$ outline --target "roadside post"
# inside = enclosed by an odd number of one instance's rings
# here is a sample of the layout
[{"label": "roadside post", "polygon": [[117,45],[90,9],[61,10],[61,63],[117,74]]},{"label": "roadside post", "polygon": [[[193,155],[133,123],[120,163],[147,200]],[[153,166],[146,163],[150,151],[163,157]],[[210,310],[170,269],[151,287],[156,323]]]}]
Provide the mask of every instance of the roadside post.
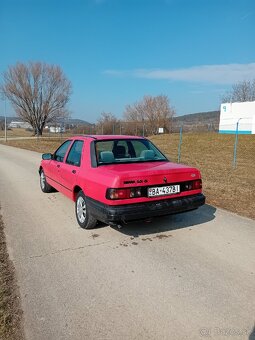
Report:
[{"label": "roadside post", "polygon": [[5,142],[7,142],[7,117],[6,102],[6,96],[4,96],[4,100],[5,104],[4,103],[5,107]]},{"label": "roadside post", "polygon": [[4,128],[5,130],[4,137],[5,135],[4,139],[6,143],[7,141],[7,116],[6,101],[6,97],[4,92],[2,90],[1,92],[2,98],[4,101],[4,116],[5,118],[4,123],[5,121],[4,125],[5,126]]},{"label": "roadside post", "polygon": [[233,168],[236,169],[237,165],[237,150],[238,142],[239,126],[239,121],[243,118],[239,118],[236,124],[235,142],[234,147],[234,151],[233,164]]},{"label": "roadside post", "polygon": [[5,142],[7,142],[7,118],[5,113]]},{"label": "roadside post", "polygon": [[180,163],[181,159],[181,152],[182,138],[182,127],[181,125],[180,130],[179,142],[178,149],[178,163]]}]

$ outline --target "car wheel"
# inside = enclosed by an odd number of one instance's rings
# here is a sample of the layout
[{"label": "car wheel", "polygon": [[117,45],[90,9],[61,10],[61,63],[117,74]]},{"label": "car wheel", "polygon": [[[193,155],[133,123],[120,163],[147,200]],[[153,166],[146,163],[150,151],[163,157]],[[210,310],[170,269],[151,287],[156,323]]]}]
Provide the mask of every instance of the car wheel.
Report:
[{"label": "car wheel", "polygon": [[40,175],[40,185],[41,189],[44,193],[48,193],[52,191],[53,188],[47,183],[46,177],[43,170],[41,170]]},{"label": "car wheel", "polygon": [[82,190],[77,195],[76,199],[75,208],[76,215],[77,221],[80,226],[81,227],[85,229],[91,229],[95,227],[97,223],[97,221],[90,213],[88,207],[86,203],[86,198]]}]

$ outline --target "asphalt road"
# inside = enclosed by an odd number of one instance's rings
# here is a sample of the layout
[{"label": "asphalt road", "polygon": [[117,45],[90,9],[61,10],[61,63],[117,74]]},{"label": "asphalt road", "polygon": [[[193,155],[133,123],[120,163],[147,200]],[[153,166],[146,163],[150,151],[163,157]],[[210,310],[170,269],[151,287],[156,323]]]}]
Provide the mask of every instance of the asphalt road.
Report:
[{"label": "asphalt road", "polygon": [[40,157],[37,153],[0,145],[0,196],[1,212],[5,224],[9,251],[16,268],[21,295],[26,337],[30,340],[95,339],[201,339],[210,337],[214,339],[253,339],[255,316],[255,221],[247,219],[207,205],[193,212],[158,219],[151,223],[135,223],[120,230],[102,225],[97,229],[89,231],[80,229],[75,220],[73,202],[59,193],[43,194],[39,187],[39,177],[37,173]]}]

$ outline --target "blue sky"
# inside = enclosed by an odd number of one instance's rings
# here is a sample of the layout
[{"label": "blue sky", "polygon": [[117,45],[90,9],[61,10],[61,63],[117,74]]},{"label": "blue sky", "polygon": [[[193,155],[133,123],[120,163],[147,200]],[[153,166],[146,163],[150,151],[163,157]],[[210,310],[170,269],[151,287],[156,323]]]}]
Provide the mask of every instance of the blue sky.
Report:
[{"label": "blue sky", "polygon": [[[0,73],[4,72],[8,66],[17,62],[42,61],[51,64],[58,64],[72,83],[73,91],[69,105],[73,117],[95,122],[102,112],[111,112],[121,118],[127,104],[131,104],[141,99],[145,95],[158,95],[163,94],[168,96],[178,115],[189,113],[219,109],[220,97],[232,84],[241,80],[255,78],[255,0],[93,0],[0,0],[0,40],[1,46]],[[8,105],[8,114],[12,115],[13,109]],[[1,101],[0,108],[4,108]]]}]

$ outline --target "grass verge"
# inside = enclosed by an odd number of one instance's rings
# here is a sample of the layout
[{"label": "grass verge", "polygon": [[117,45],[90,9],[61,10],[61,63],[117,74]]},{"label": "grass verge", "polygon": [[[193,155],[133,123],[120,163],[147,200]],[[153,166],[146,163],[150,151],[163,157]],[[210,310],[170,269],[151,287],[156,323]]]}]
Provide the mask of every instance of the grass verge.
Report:
[{"label": "grass verge", "polygon": [[20,340],[24,339],[24,336],[22,324],[22,312],[20,306],[20,300],[19,296],[17,283],[16,283],[14,267],[12,263],[9,258],[7,251],[6,240],[4,232],[4,226],[1,214],[0,217],[0,339],[9,340]]}]

